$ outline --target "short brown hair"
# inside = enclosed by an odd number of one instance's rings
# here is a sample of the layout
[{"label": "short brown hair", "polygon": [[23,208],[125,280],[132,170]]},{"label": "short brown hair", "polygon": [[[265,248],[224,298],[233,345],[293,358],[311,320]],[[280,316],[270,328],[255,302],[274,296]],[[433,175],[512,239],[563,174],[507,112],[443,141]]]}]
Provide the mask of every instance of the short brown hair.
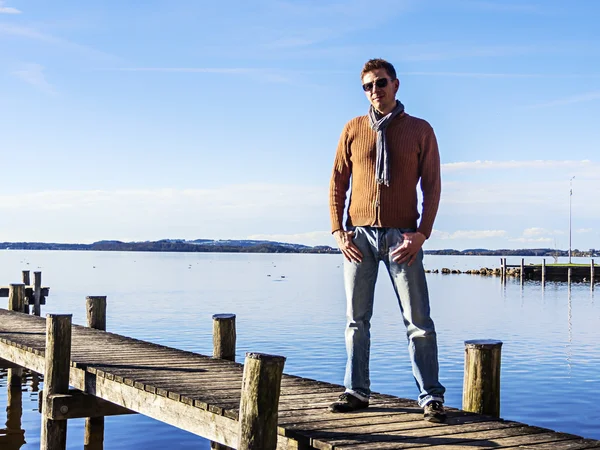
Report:
[{"label": "short brown hair", "polygon": [[383,59],[377,58],[376,59],[372,59],[368,61],[364,66],[361,72],[361,81],[367,72],[379,69],[385,69],[389,76],[390,76],[391,80],[395,80],[397,76],[395,69],[392,64]]}]

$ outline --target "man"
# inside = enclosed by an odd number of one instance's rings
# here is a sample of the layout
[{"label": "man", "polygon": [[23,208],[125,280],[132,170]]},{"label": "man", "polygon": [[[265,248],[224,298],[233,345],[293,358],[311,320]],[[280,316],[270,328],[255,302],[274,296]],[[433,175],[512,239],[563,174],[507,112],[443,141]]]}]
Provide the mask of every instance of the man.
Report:
[{"label": "man", "polygon": [[[368,115],[353,118],[344,128],[337,148],[330,188],[330,209],[333,234],[344,257],[344,272],[347,307],[346,347],[348,356],[344,383],[347,390],[330,407],[331,412],[347,412],[368,407],[370,392],[369,365],[370,341],[370,320],[372,316],[375,284],[380,261],[384,262],[393,284],[406,327],[413,373],[419,390],[418,403],[424,410],[424,420],[441,423],[447,418],[443,406],[445,388],[439,383],[436,332],[430,314],[428,293],[424,270],[422,245],[431,233],[439,202],[441,189],[439,153],[434,131],[426,121],[406,114],[403,105],[395,99],[399,84],[393,64],[381,59],[372,59],[366,63],[361,73],[362,87],[371,105]],[[423,198],[421,219],[418,225],[417,186],[420,179]],[[343,224],[346,196],[351,179],[352,183],[345,230]]]}]

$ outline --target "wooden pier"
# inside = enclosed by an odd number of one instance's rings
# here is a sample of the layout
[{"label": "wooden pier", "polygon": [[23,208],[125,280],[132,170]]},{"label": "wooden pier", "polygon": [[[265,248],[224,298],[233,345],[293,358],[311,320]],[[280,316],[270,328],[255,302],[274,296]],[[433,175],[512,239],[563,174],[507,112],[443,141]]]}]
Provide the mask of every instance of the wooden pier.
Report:
[{"label": "wooden pier", "polygon": [[[565,449],[600,449],[600,442],[498,418],[499,404],[483,399],[491,392],[483,392],[481,404],[488,416],[449,408],[447,424],[434,424],[422,420],[422,410],[414,401],[375,393],[368,409],[346,414],[332,414],[327,408],[343,390],[342,386],[282,373],[284,357],[248,353],[244,365],[225,359],[216,358],[142,341],[102,330],[106,325],[96,307],[98,297],[88,297],[88,326],[72,325],[69,315],[50,315],[46,318],[0,309],[0,366],[21,367],[44,376],[44,393],[40,397],[42,417],[41,450],[64,449],[68,419],[85,417],[96,418],[108,415],[140,413],[211,440],[214,448],[235,448],[253,450],[298,449],[398,449],[420,447],[457,450],[512,447],[543,450]],[[500,361],[498,343],[469,342],[466,349],[476,377],[483,390],[500,383],[482,383],[481,374],[493,376],[480,366],[489,360],[499,376]],[[222,327],[216,322],[233,318],[219,314],[215,318],[216,341],[222,355],[231,357],[231,346],[235,347],[235,327]],[[86,450],[102,450],[103,423],[86,429]],[[479,363],[473,359],[483,352]]]}]

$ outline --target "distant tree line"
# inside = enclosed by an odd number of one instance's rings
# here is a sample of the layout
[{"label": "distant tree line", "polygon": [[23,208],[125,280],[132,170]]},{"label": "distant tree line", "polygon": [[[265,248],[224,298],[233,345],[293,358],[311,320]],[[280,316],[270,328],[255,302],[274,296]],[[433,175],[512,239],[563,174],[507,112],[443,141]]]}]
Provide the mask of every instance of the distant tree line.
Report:
[{"label": "distant tree line", "polygon": [[[327,246],[317,246],[311,247],[273,242],[263,242],[253,245],[249,245],[241,240],[239,245],[231,243],[221,245],[212,241],[206,244],[200,243],[195,244],[183,241],[166,240],[141,242],[101,241],[90,244],[43,243],[35,242],[8,242],[0,243],[0,249],[23,250],[77,250],[100,251],[128,251],[151,252],[213,252],[236,253],[314,253],[331,254],[340,253],[338,249]],[[469,249],[463,250],[444,249],[440,250],[425,250],[425,254],[436,255],[471,255],[480,256],[567,257],[569,251],[552,249],[500,249],[496,250],[484,249]],[[582,251],[576,249],[571,251],[573,257],[593,257],[600,256],[600,251],[593,249]]]},{"label": "distant tree line", "polygon": [[101,241],[90,244],[76,244],[24,242],[0,243],[0,249],[21,250],[77,250],[100,251],[128,251],[151,252],[216,252],[239,253],[339,253],[339,250],[328,246],[303,247],[297,247],[275,243],[262,243],[254,245],[223,245],[213,244],[209,245],[195,244],[165,240],[160,241],[140,242]]}]

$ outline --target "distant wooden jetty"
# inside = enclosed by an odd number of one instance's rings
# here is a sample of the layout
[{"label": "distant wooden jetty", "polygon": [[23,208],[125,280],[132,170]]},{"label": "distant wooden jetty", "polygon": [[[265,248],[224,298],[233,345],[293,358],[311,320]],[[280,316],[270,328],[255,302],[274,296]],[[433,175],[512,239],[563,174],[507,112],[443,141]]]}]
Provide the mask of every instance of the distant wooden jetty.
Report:
[{"label": "distant wooden jetty", "polygon": [[[423,421],[421,408],[414,401],[375,393],[368,409],[346,414],[333,414],[326,409],[345,388],[339,385],[283,374],[285,357],[248,352],[243,365],[230,360],[235,354],[235,316],[231,314],[213,316],[213,358],[106,332],[106,296],[86,298],[88,326],[72,325],[70,315],[48,315],[45,319],[19,311],[0,310],[0,365],[8,366],[9,386],[8,413],[12,427],[20,427],[19,412],[23,368],[44,376],[44,392],[40,396],[42,419],[41,450],[65,449],[67,422],[73,418],[86,418],[85,450],[103,449],[104,416],[140,413],[209,439],[214,449],[234,448],[248,450],[303,449],[395,449],[433,446],[437,449],[473,449],[517,447],[535,450],[564,449],[570,450],[600,448],[600,442],[499,418],[500,341],[466,341],[465,346],[465,379],[462,410],[450,409],[447,424],[436,424]],[[23,295],[26,290],[10,285],[11,298]],[[10,448],[19,448],[23,441],[21,430],[16,430],[17,444]],[[15,300],[10,305],[22,304]]]},{"label": "distant wooden jetty", "polygon": [[500,263],[500,267],[494,268],[483,267],[479,269],[471,269],[463,271],[456,269],[445,268],[432,270],[428,269],[425,273],[458,274],[465,274],[491,276],[499,276],[504,282],[509,278],[517,278],[522,281],[527,280],[541,281],[543,285],[546,281],[589,283],[593,290],[595,284],[600,282],[600,265],[596,265],[593,258],[589,264],[547,264],[544,258],[541,264],[526,264],[523,257],[520,264],[507,265],[506,258],[501,258]]}]

